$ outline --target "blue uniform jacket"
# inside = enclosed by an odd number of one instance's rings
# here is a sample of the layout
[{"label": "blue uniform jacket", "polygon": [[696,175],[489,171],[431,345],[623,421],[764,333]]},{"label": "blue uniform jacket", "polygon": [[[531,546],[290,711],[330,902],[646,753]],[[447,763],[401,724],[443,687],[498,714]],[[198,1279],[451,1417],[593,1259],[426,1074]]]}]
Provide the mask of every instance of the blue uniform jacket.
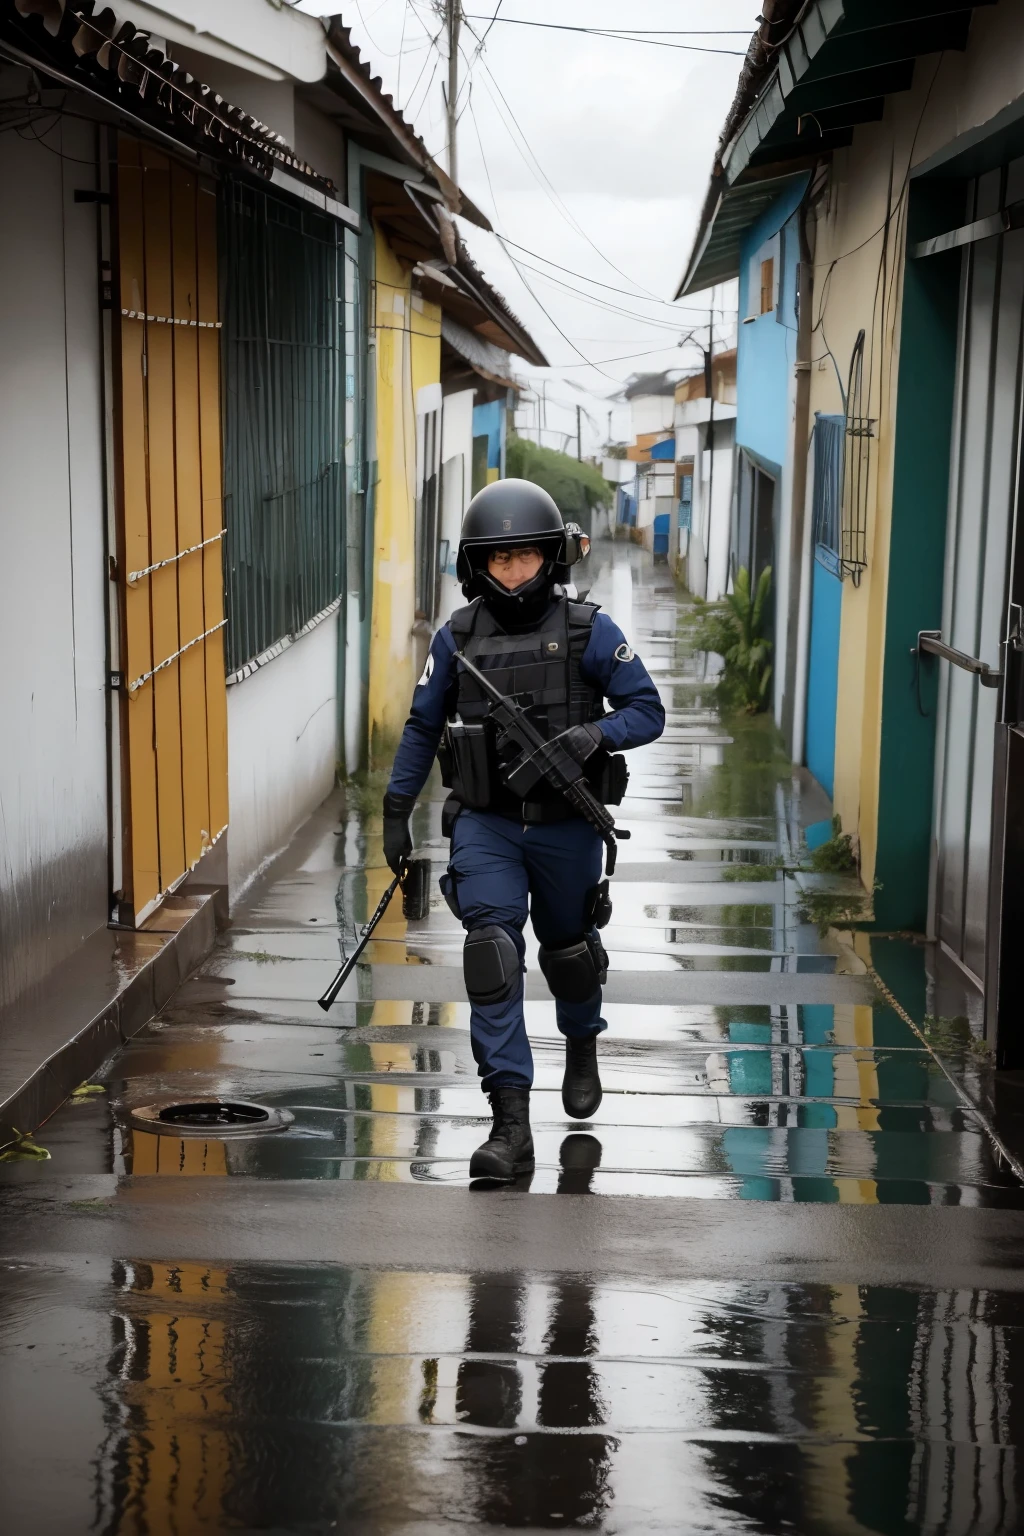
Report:
[{"label": "blue uniform jacket", "polygon": [[[598,611],[580,667],[587,680],[600,689],[613,710],[598,723],[609,751],[634,748],[659,738],[665,727],[665,711],[657,690],[642,661],[632,652],[621,630],[608,615]],[[457,686],[456,642],[447,622],[434,636],[423,673],[415,689],[410,712],[395,758],[388,791],[397,795],[418,796],[429,775],[446,720],[454,711]]]}]

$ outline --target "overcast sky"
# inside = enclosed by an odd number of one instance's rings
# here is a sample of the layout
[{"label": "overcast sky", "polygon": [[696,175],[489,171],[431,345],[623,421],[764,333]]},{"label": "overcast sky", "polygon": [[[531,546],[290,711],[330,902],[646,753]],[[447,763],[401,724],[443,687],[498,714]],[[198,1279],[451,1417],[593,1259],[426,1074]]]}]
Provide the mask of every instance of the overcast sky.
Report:
[{"label": "overcast sky", "polygon": [[[498,0],[463,0],[466,16],[460,73],[459,182],[501,235],[545,259],[517,251],[518,271],[496,238],[462,221],[461,229],[475,259],[528,328],[552,364],[551,370],[518,369],[536,391],[546,377],[548,446],[562,447],[575,426],[575,401],[584,404],[583,453],[594,453],[608,436],[609,397],[634,371],[697,367],[700,355],[677,342],[695,324],[707,330],[709,304],[731,312],[716,315],[716,350],[735,337],[734,284],[676,306],[671,302],[690,249],[716,143],[759,10],[755,0],[503,0],[488,31]],[[440,163],[446,165],[442,83],[447,76],[441,20],[430,0],[349,0],[342,13],[365,57]],[[667,30],[648,43],[556,30],[552,25]],[[612,424],[613,438],[626,436],[628,416],[619,408]],[[319,15],[325,0],[302,0],[301,8]]]}]

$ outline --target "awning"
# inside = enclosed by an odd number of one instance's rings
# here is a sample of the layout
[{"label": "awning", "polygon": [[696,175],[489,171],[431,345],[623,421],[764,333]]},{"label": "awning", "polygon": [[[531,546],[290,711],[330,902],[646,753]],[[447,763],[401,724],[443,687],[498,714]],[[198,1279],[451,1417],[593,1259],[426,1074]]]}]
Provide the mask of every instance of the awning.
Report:
[{"label": "awning", "polygon": [[[764,69],[746,69],[741,81],[742,112],[729,114],[736,125],[716,160],[694,247],[676,298],[737,275],[739,250],[744,234],[786,182],[786,175],[828,157],[834,149],[851,145],[857,125],[882,119],[886,97],[910,88],[919,56],[966,49],[973,8],[990,0],[852,0],[813,0],[796,14],[782,42],[770,48]],[[776,182],[770,197],[767,190],[770,181]]]},{"label": "awning", "polygon": [[512,388],[517,388],[516,382],[511,373],[509,353],[482,338],[447,315],[441,314],[441,335],[443,341],[478,373],[490,382]]},{"label": "awning", "polygon": [[702,241],[695,249],[677,297],[692,291],[699,291],[736,276],[739,269],[740,248],[746,235],[767,208],[785,191],[801,180],[806,182],[811,172],[805,170],[794,173],[752,179],[733,187],[723,185],[716,208],[704,228]]},{"label": "awning", "polygon": [[269,180],[277,169],[335,201],[338,194],[333,182],[298,157],[280,136],[166,58],[149,37],[107,7],[97,9],[93,0],[0,0],[0,48],[9,58],[25,63],[107,102],[131,118],[197,153],[239,164]]}]

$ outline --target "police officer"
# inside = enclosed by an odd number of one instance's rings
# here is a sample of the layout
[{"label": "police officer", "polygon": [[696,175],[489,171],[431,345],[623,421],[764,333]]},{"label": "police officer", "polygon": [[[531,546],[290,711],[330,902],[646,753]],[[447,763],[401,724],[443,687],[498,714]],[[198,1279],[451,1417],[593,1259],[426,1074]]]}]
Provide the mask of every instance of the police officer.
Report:
[{"label": "police officer", "polygon": [[552,497],[531,482],[509,479],[492,483],[472,498],[462,526],[456,570],[469,606],[459,609],[434,637],[401,739],[384,803],[384,854],[394,872],[411,850],[410,815],[437,753],[448,794],[441,829],[451,840],[450,864],[441,884],[447,902],[466,930],[464,973],[471,1010],[471,1046],[494,1116],[490,1136],[471,1158],[470,1177],[509,1180],[535,1167],[528,1109],[534,1066],[524,1021],[524,927],[529,912],[540,946],[539,963],[556,1002],[556,1024],[567,1040],[562,1106],[573,1120],[593,1115],[602,1097],[596,1050],[607,961],[597,930],[611,916],[606,883],[601,881],[603,846],[599,833],[542,779],[523,801],[503,781],[503,760],[485,694],[456,659],[463,652],[505,695],[516,699],[547,740],[557,737],[582,769],[593,792],[608,805],[621,801],[627,776],[619,750],[651,742],[664,731],[664,707],[649,675],[615,623],[594,604],[573,600],[565,592],[571,566],[587,552],[588,541],[575,525],[566,526]]}]

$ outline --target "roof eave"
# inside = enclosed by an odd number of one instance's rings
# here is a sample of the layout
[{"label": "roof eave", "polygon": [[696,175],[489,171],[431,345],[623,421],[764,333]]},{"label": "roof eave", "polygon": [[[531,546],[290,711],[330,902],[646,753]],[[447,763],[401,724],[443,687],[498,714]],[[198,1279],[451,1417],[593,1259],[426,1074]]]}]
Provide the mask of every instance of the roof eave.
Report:
[{"label": "roof eave", "polygon": [[[385,130],[402,158],[411,166],[424,171],[438,186],[450,211],[459,214],[470,222],[489,232],[493,229],[486,217],[437,163],[390,97],[384,94],[380,78],[372,76],[358,49],[351,41],[350,30],[343,25],[341,16],[323,17],[328,55],[340,74]],[[329,75],[326,84],[332,84]]]}]

